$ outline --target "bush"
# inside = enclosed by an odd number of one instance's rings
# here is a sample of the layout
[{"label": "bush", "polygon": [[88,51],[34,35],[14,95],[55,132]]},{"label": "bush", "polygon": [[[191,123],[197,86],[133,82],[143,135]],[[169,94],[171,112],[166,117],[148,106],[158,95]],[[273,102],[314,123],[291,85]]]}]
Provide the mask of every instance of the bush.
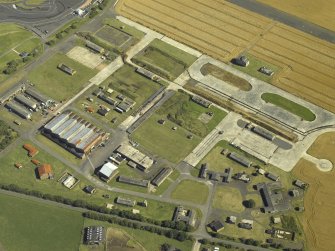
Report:
[{"label": "bush", "polygon": [[247,208],[254,208],[256,204],[254,200],[252,199],[247,200],[243,201],[243,205]]}]

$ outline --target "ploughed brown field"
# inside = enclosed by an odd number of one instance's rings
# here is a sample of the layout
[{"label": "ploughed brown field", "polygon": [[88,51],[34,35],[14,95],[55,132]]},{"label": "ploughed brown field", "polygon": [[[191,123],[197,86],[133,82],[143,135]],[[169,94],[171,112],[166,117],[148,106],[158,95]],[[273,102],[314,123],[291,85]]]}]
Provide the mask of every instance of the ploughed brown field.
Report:
[{"label": "ploughed brown field", "polygon": [[[317,169],[313,163],[302,159],[293,170],[293,175],[309,184],[308,190],[305,195],[304,202],[305,210],[301,218],[301,222],[303,226],[309,250],[316,251],[329,251],[334,249],[335,223],[335,170],[323,173]],[[335,132],[330,133],[326,133],[318,137],[318,138],[308,151],[309,154],[318,158],[329,159],[335,166]]]},{"label": "ploughed brown field", "polygon": [[299,0],[295,1],[289,0],[256,0],[258,1],[282,11],[306,20],[310,22],[318,25],[333,31],[335,31],[334,12],[335,14],[335,0]]},{"label": "ploughed brown field", "polygon": [[278,66],[283,69],[277,76],[272,79],[272,84],[287,91],[335,113],[335,44],[324,41],[307,34],[254,13],[222,0],[138,0],[120,0],[116,8],[118,13],[153,29],[165,34],[170,37],[197,49],[217,59],[228,62],[239,54],[247,52],[261,60]]}]

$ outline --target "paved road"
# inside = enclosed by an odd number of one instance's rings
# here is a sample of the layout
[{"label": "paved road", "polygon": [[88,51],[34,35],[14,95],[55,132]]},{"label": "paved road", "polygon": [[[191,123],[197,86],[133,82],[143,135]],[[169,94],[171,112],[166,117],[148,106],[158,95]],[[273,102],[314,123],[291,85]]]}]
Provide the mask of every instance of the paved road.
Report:
[{"label": "paved road", "polygon": [[314,36],[332,43],[335,43],[335,32],[332,31],[297,17],[281,11],[267,5],[260,3],[255,0],[227,0],[230,2],[239,6],[267,17],[280,22]]}]

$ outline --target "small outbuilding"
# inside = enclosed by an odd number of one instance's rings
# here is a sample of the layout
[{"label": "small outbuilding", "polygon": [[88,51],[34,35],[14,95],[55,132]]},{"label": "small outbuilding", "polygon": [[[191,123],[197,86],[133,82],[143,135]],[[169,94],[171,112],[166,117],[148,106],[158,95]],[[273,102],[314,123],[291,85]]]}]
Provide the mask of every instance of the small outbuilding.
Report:
[{"label": "small outbuilding", "polygon": [[219,220],[215,220],[213,221],[208,225],[214,232],[218,232],[224,229],[224,224]]},{"label": "small outbuilding", "polygon": [[53,174],[51,165],[49,164],[44,164],[40,165],[37,169],[38,174],[40,179],[42,180],[46,179],[50,179],[53,178]]}]

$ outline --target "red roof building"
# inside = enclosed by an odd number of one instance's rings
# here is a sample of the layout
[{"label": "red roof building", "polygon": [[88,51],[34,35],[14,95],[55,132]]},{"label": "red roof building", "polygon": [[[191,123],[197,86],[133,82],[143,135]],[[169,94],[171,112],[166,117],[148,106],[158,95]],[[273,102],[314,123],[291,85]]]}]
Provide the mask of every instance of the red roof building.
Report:
[{"label": "red roof building", "polygon": [[37,169],[39,176],[40,179],[42,180],[46,179],[50,178],[49,179],[53,177],[53,175],[52,168],[50,164],[43,164],[41,165],[37,168]]}]

